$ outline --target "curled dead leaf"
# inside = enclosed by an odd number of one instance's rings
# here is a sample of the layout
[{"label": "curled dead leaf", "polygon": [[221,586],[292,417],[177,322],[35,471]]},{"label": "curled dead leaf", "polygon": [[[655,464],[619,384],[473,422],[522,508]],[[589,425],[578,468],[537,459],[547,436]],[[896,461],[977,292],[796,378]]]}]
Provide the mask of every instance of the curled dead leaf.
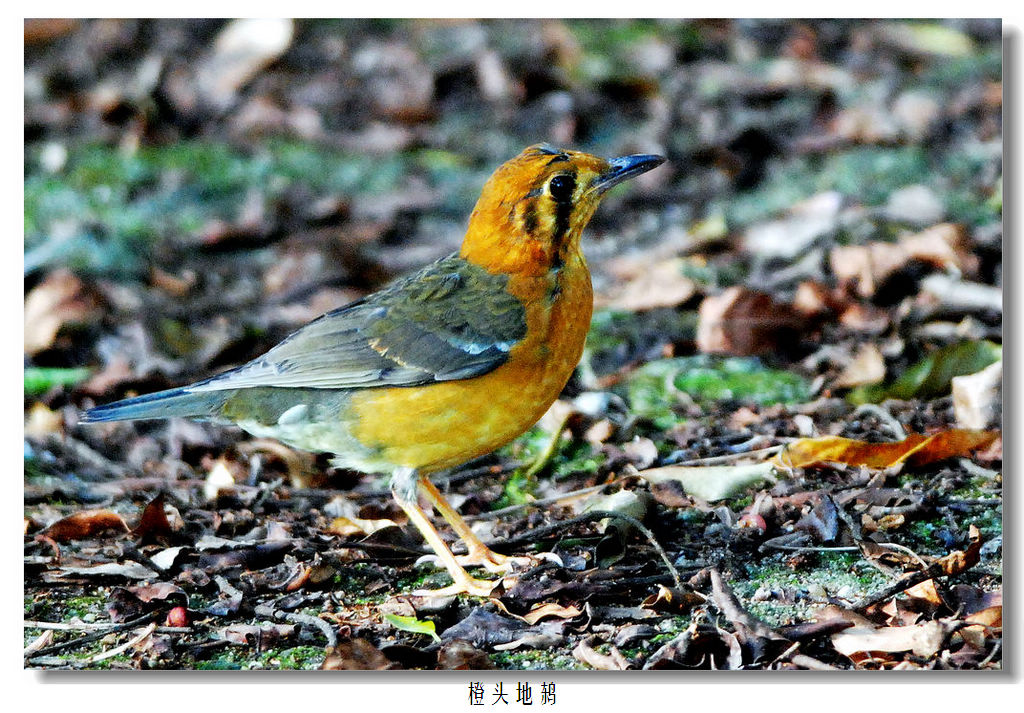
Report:
[{"label": "curled dead leaf", "polygon": [[166,536],[172,534],[173,529],[164,510],[165,500],[165,495],[161,492],[146,506],[138,524],[131,534],[138,538],[143,538],[147,536]]},{"label": "curled dead leaf", "polygon": [[45,535],[58,542],[64,542],[83,539],[104,533],[113,532],[125,533],[129,531],[128,526],[120,516],[109,510],[90,510],[73,514],[55,522],[44,531]]},{"label": "curled dead leaf", "polygon": [[717,354],[750,355],[775,351],[787,336],[798,330],[804,319],[798,316],[790,306],[778,303],[768,294],[735,286],[725,290],[721,294],[705,297],[699,308],[696,340],[698,348],[702,353]]},{"label": "curled dead leaf", "polygon": [[341,641],[336,646],[328,648],[324,661],[321,666],[321,670],[383,670],[397,668],[378,648],[368,641],[360,638],[356,638],[346,641]]},{"label": "curled dead leaf", "polygon": [[772,461],[779,466],[789,468],[803,468],[826,463],[837,463],[883,469],[902,463],[912,466],[920,466],[954,457],[969,455],[975,449],[982,448],[994,442],[1000,435],[1000,431],[974,431],[962,429],[950,429],[932,435],[912,434],[902,441],[891,443],[873,443],[834,436],[800,439],[789,444]]},{"label": "curled dead leaf", "polygon": [[908,265],[912,261],[920,261],[940,269],[955,268],[963,272],[970,272],[976,268],[977,260],[970,252],[962,226],[947,223],[934,226],[921,232],[904,237],[898,243],[874,242],[864,245],[837,246],[830,252],[830,267],[840,282],[855,285],[857,294],[863,297],[873,297],[881,284]]},{"label": "curled dead leaf", "polygon": [[98,298],[80,279],[68,270],[62,268],[51,273],[26,295],[24,306],[24,352],[29,355],[34,355],[52,346],[60,330],[67,325],[78,325],[91,323],[100,319],[101,315]]},{"label": "curled dead leaf", "polygon": [[657,592],[647,597],[641,604],[642,608],[654,611],[677,614],[685,614],[705,601],[705,597],[686,587],[682,589],[670,588],[659,584]]},{"label": "curled dead leaf", "polygon": [[854,628],[834,634],[831,639],[834,648],[840,653],[849,657],[860,653],[877,652],[896,652],[911,651],[917,656],[929,658],[939,652],[952,630],[952,624],[939,620],[911,626],[880,627],[876,629]]}]

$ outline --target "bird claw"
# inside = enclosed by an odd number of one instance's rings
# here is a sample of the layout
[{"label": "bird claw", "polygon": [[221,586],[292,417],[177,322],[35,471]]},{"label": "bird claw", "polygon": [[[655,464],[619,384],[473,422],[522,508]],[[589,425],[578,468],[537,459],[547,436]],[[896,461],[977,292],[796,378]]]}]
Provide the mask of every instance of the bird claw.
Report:
[{"label": "bird claw", "polygon": [[481,567],[491,573],[498,574],[506,574],[515,569],[525,569],[536,565],[538,560],[529,556],[512,556],[496,553],[486,548],[478,550],[472,550],[464,555],[455,556],[458,564],[464,567]]},{"label": "bird claw", "polygon": [[461,578],[453,584],[439,589],[431,590],[417,590],[411,593],[415,596],[434,597],[438,598],[464,594],[481,597],[490,597],[493,590],[500,584],[502,580],[491,581],[478,579],[468,576],[464,579]]}]

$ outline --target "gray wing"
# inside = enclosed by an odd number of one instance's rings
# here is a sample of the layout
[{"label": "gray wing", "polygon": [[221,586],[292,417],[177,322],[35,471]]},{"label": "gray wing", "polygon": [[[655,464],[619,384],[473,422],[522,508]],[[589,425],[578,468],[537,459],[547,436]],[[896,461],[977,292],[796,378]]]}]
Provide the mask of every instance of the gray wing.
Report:
[{"label": "gray wing", "polygon": [[508,276],[493,274],[452,254],[368,297],[328,313],[298,330],[264,355],[236,369],[185,388],[190,392],[256,387],[333,388],[361,388],[383,386],[413,386],[432,382],[462,379],[489,372],[507,361],[509,351],[526,333],[525,309],[518,299],[506,292]]}]

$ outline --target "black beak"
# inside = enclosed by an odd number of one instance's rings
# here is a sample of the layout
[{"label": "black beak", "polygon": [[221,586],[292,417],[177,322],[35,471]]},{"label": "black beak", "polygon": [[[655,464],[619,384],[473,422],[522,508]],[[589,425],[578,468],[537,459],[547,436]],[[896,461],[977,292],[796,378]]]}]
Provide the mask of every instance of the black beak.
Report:
[{"label": "black beak", "polygon": [[610,168],[595,181],[592,187],[598,194],[605,192],[617,184],[653,169],[665,162],[666,158],[656,155],[639,154],[616,158],[609,161]]}]

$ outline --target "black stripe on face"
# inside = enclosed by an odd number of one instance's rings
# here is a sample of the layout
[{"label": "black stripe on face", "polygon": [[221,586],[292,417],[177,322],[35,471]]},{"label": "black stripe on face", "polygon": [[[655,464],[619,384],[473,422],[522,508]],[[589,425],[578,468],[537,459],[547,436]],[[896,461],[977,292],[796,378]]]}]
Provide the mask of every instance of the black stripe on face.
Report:
[{"label": "black stripe on face", "polygon": [[565,154],[558,154],[551,159],[547,164],[549,166],[556,163],[569,161],[569,156]]},{"label": "black stripe on face", "polygon": [[535,199],[528,202],[523,211],[523,227],[526,233],[532,236],[536,230],[538,226],[537,201]]},{"label": "black stripe on face", "polygon": [[[559,244],[568,230],[574,205],[573,200],[569,200],[555,203],[556,209],[554,227],[554,233],[552,237],[552,243]],[[575,173],[565,174],[572,178],[575,184]]]}]

